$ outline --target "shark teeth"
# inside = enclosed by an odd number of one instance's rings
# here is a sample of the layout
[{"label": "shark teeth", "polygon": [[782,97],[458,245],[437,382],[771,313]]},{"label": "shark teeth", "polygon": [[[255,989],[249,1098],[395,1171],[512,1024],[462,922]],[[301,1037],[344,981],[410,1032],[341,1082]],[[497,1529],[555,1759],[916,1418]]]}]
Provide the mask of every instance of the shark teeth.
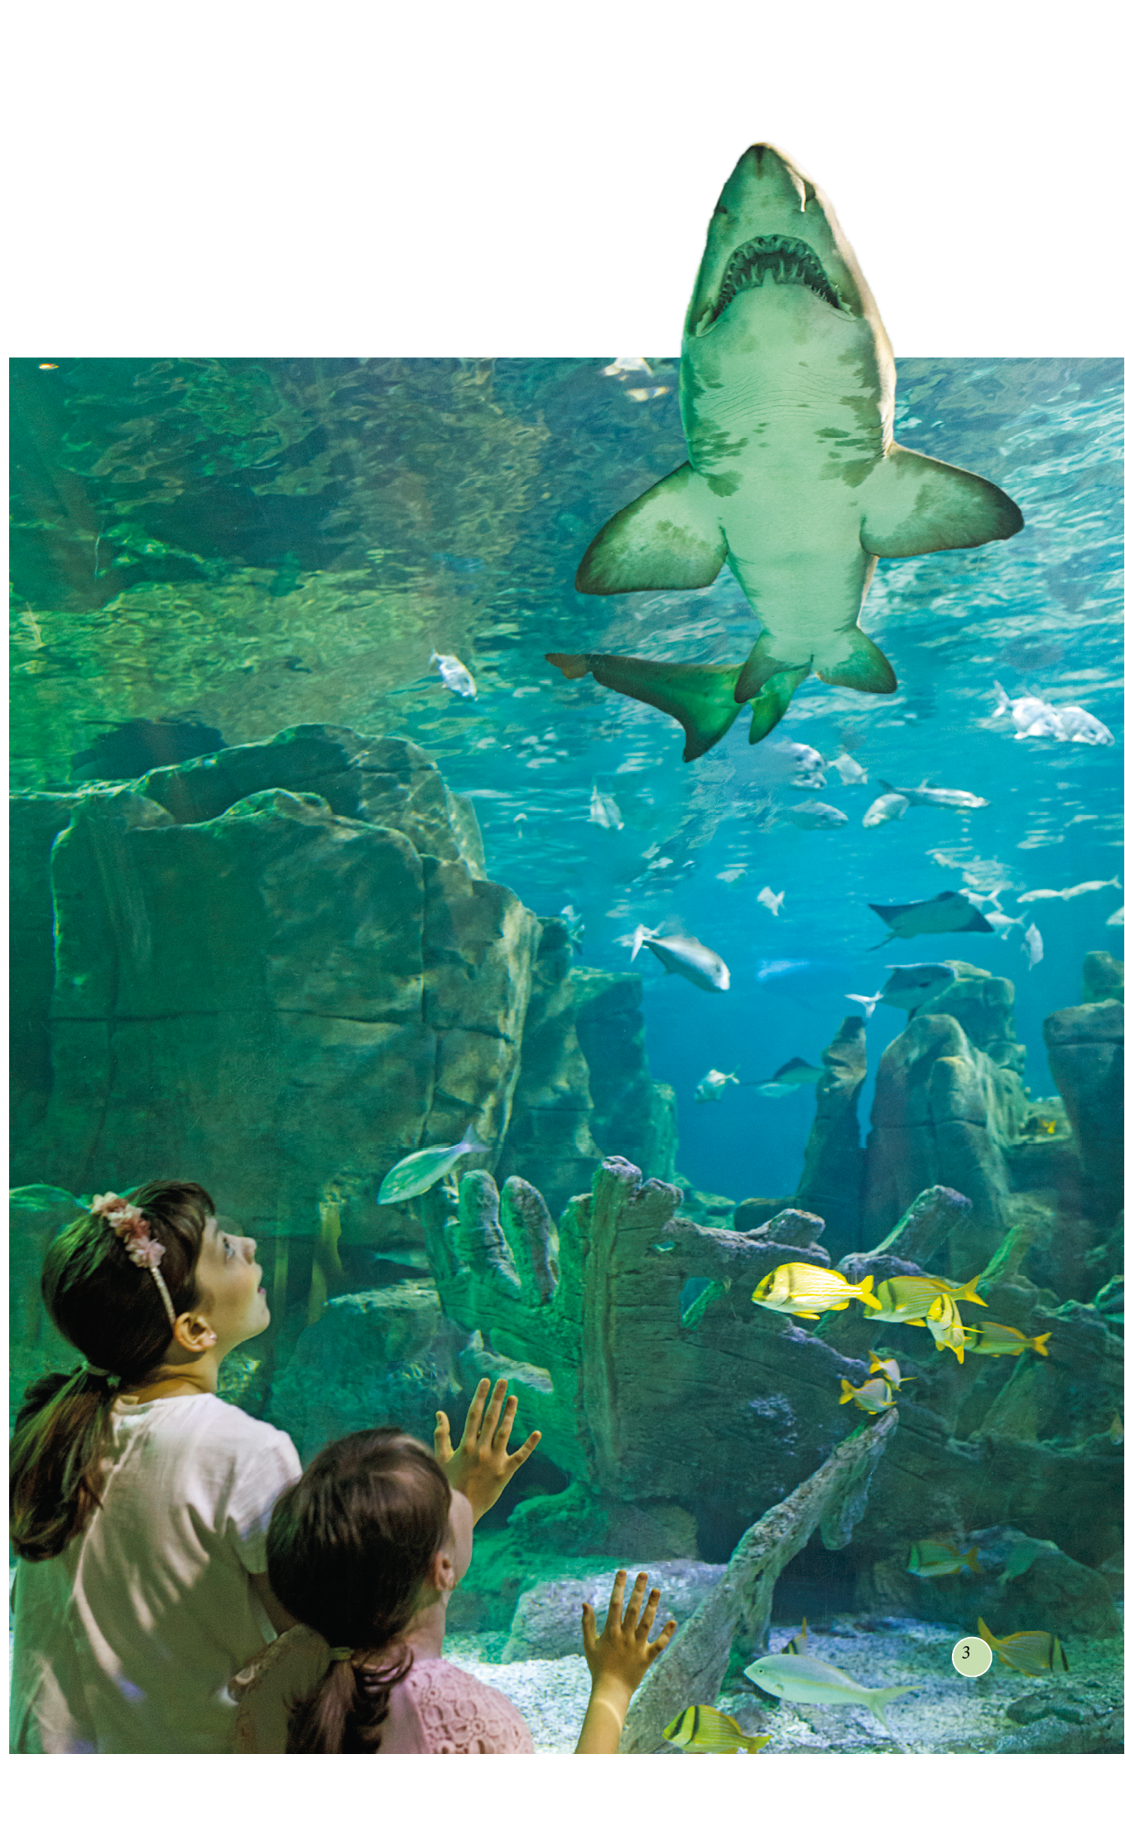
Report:
[{"label": "shark teeth", "polygon": [[772,235],[753,239],[739,246],[728,259],[713,311],[707,319],[707,324],[713,324],[738,293],[763,285],[768,274],[778,284],[797,284],[806,287],[836,309],[841,309],[841,302],[816,254],[808,244],[798,239]]}]

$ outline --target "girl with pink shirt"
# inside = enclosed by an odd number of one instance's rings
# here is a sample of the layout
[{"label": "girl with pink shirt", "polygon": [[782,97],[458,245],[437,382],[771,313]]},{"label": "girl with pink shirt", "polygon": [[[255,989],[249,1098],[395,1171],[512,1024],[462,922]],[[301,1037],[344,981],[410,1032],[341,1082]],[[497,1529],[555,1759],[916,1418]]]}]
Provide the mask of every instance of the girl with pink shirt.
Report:
[{"label": "girl with pink shirt", "polygon": [[[471,1559],[474,1504],[448,1480],[449,1472],[423,1444],[395,1428],[354,1433],[324,1448],[274,1508],[266,1541],[270,1588],[298,1623],[232,1680],[231,1693],[239,1700],[234,1747],[249,1752],[400,1754],[531,1753],[533,1746],[526,1724],[510,1700],[442,1658],[447,1602]],[[605,1626],[599,1636],[592,1606],[583,1605],[583,1640],[593,1686],[576,1753],[615,1753],[632,1692],[675,1631],[673,1621],[650,1643],[660,1591],[643,1603],[645,1575],[639,1575],[623,1614],[626,1575],[616,1578]]]}]

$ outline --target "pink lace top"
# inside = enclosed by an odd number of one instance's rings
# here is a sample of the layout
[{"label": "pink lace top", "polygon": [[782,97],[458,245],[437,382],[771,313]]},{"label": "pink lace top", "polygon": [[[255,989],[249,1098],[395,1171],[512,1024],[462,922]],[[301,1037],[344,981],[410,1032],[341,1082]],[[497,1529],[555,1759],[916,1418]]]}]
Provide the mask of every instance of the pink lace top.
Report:
[{"label": "pink lace top", "polygon": [[[409,1675],[392,1689],[388,1714],[380,1729],[379,1754],[528,1754],[535,1749],[525,1722],[512,1703],[499,1692],[440,1657],[416,1656]],[[300,1625],[286,1632],[256,1657],[230,1682],[230,1693],[237,1703],[233,1748],[244,1753],[285,1752],[289,1706],[312,1691],[329,1665],[327,1644],[312,1630]]]}]

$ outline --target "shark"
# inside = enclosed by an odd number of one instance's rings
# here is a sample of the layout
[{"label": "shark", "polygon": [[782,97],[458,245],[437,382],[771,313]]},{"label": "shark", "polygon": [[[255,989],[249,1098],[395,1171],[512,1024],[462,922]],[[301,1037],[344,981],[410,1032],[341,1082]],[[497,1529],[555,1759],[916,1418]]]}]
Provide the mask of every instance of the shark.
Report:
[{"label": "shark", "polygon": [[811,673],[829,685],[885,696],[898,687],[892,665],[858,622],[879,558],[903,558],[1009,539],[1024,526],[1020,509],[1002,489],[976,474],[902,446],[894,440],[895,364],[877,306],[831,205],[804,170],[778,148],[763,142],[751,146],[736,163],[715,208],[684,324],[678,399],[689,459],[613,515],[588,546],[576,573],[576,588],[591,595],[706,588],[727,564],[761,624],[756,643],[743,663],[668,662],[598,653],[546,654],[569,680],[589,673],[604,686],[672,714],[685,730],[685,760],[697,758],[724,736],[745,704],[751,704],[750,743],[760,742],[782,718],[796,689]]}]

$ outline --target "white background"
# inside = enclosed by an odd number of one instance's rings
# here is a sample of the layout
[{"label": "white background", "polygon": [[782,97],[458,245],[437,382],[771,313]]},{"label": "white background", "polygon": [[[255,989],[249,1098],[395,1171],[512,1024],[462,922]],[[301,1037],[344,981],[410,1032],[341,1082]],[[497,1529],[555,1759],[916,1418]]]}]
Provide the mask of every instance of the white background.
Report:
[{"label": "white background", "polygon": [[[319,3],[24,5],[8,32],[8,351],[45,360],[70,355],[674,355],[711,209],[734,161],[753,140],[772,139],[804,166],[835,205],[900,356],[1105,355],[1122,352],[1120,7],[1075,0],[1062,4],[848,0],[682,0],[678,7],[625,0],[367,6]],[[893,1828],[929,1837],[1002,1813],[1005,1827],[1053,1833],[1109,1798],[1112,1758],[768,1758],[729,1761],[513,1759],[468,1763],[131,1758],[7,1764],[20,1831],[101,1838],[136,1829],[206,1836],[349,1831],[364,1835],[649,1834],[858,1835]]]}]

